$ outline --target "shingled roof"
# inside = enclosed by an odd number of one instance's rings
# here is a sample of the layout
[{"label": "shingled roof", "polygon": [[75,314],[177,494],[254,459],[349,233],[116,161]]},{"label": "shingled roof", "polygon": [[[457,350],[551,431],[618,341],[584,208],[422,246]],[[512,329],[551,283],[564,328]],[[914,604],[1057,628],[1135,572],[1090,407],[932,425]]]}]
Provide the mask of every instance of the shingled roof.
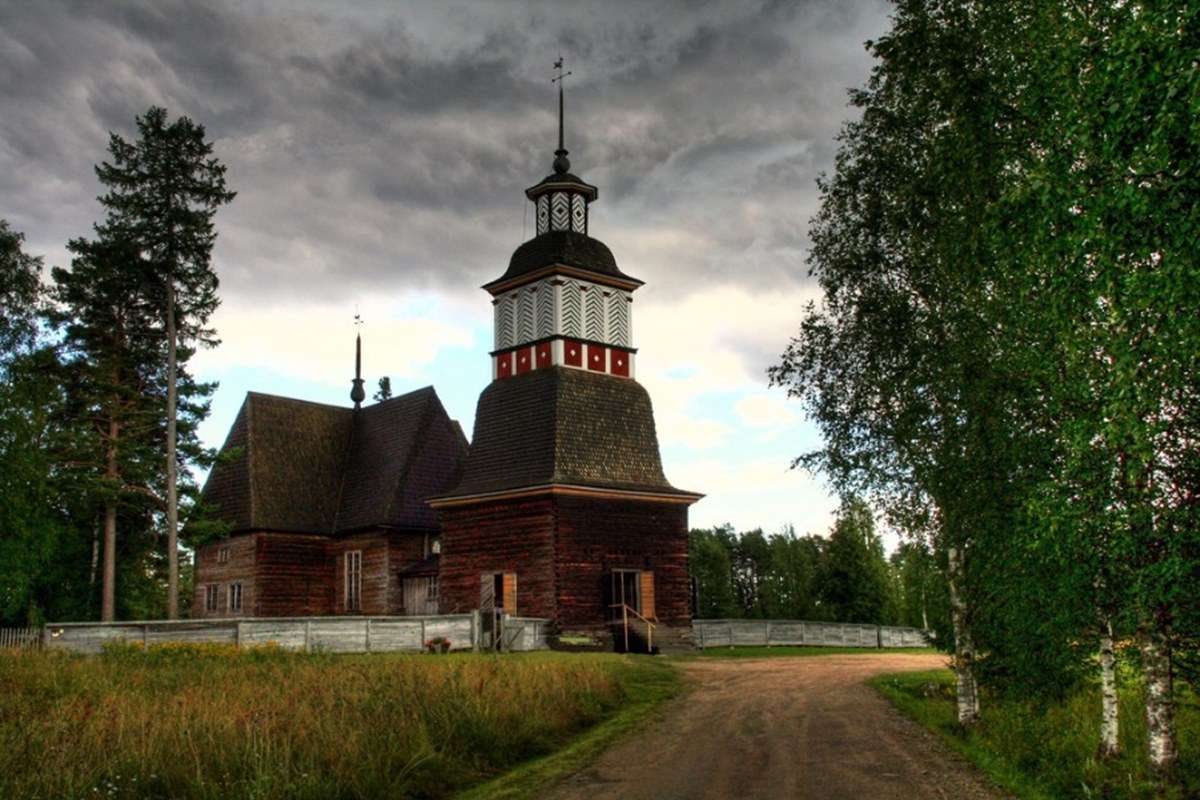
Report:
[{"label": "shingled roof", "polygon": [[691,495],[670,485],[663,472],[650,399],[645,389],[636,381],[561,367],[552,367],[493,382],[481,393],[476,412],[475,433],[461,483],[440,500],[552,484],[683,495]]},{"label": "shingled roof", "polygon": [[499,278],[484,285],[485,289],[546,267],[561,265],[573,267],[641,285],[641,281],[620,271],[610,249],[601,241],[574,231],[559,230],[546,232],[520,245],[513,253],[507,271]]},{"label": "shingled roof", "polygon": [[260,530],[330,534],[380,526],[435,529],[436,517],[423,500],[457,483],[468,448],[458,424],[449,418],[431,386],[359,410],[258,393],[248,393],[222,450],[224,457],[211,472],[203,490],[203,501],[235,531]]}]

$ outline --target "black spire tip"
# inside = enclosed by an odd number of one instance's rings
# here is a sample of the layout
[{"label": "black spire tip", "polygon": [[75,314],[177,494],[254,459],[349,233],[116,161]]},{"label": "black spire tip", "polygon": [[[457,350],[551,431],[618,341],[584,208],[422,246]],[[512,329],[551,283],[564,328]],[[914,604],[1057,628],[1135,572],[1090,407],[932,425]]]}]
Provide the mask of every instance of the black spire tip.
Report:
[{"label": "black spire tip", "polygon": [[[361,376],[361,336],[356,333],[355,377],[352,382],[353,386],[350,396],[357,411],[365,397],[365,391],[363,387],[364,382]],[[361,325],[361,318],[356,312],[355,319],[355,326]]]},{"label": "black spire tip", "polygon": [[563,73],[563,60],[561,54],[554,66],[559,74],[551,80],[559,85],[559,113],[558,148],[555,152],[553,167],[555,174],[568,174],[571,165],[567,157],[568,153],[564,145],[563,83],[564,78],[572,74],[570,71]]}]

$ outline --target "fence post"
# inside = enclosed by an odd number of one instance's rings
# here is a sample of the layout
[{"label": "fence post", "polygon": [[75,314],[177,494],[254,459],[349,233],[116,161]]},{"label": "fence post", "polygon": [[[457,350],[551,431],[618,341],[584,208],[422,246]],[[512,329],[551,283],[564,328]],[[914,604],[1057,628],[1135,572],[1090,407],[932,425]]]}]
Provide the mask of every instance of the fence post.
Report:
[{"label": "fence post", "polygon": [[48,649],[51,639],[50,629],[48,625],[42,625],[41,642],[43,649]]},{"label": "fence post", "polygon": [[371,653],[371,619],[367,618],[365,625],[365,648],[367,653]]},{"label": "fence post", "polygon": [[771,645],[771,621],[766,619],[765,624],[765,633],[764,631],[765,645],[769,648]]},{"label": "fence post", "polygon": [[304,629],[305,633],[304,646],[304,652],[311,652],[311,646],[310,642],[311,636],[311,620],[306,620]]},{"label": "fence post", "polygon": [[148,648],[148,635],[149,625],[145,623],[142,627],[142,641],[144,650]]},{"label": "fence post", "polygon": [[426,620],[423,616],[420,619],[420,647],[423,651],[425,649],[426,635]]},{"label": "fence post", "polygon": [[242,623],[239,619],[235,624],[235,645],[239,650],[242,646]]},{"label": "fence post", "polygon": [[473,609],[471,612],[471,639],[473,652],[479,652],[481,644],[480,642],[481,634],[481,613],[479,609]]}]

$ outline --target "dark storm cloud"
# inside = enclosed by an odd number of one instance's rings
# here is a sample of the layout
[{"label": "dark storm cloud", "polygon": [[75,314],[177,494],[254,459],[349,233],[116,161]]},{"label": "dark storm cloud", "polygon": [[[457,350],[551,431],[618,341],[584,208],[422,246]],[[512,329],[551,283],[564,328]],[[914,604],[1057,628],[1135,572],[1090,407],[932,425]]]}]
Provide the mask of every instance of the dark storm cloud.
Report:
[{"label": "dark storm cloud", "polygon": [[466,293],[500,272],[528,225],[522,189],[548,173],[556,128],[549,65],[561,50],[575,74],[568,81],[568,143],[576,170],[602,189],[593,227],[634,274],[673,290],[718,281],[760,285],[802,281],[807,220],[816,207],[815,175],[832,163],[833,137],[847,114],[845,89],[862,83],[870,66],[861,43],[884,29],[885,11],[875,0],[728,4],[498,4],[352,5],[212,2],[33,3],[0,1],[0,214],[28,234],[29,245],[58,262],[66,239],[86,232],[99,213],[92,165],[104,158],[108,130],[132,137],[134,116],[156,103],[205,123],[239,197],[219,215],[218,263],[226,296],[280,301],[289,296],[338,297],[422,287]]}]

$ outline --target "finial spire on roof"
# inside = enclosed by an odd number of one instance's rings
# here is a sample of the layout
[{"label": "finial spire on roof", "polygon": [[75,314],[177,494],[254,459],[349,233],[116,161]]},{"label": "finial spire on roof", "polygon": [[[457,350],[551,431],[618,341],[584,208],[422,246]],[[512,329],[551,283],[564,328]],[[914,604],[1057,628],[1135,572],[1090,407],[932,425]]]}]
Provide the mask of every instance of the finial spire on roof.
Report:
[{"label": "finial spire on roof", "polygon": [[[353,387],[350,394],[356,410],[360,408],[362,402],[365,398],[365,391],[363,387],[364,382],[361,376],[361,334],[356,332],[355,378],[353,380]],[[354,316],[354,323],[356,330],[359,329],[362,323],[362,319],[356,308],[356,312]]]},{"label": "finial spire on roof", "polygon": [[572,72],[563,72],[564,63],[561,53],[554,66],[558,73],[556,77],[551,79],[552,83],[557,83],[559,90],[559,115],[558,148],[555,152],[555,159],[553,163],[554,171],[559,174],[569,173],[570,163],[567,157],[568,153],[564,145],[563,82],[564,78],[572,74]]}]

